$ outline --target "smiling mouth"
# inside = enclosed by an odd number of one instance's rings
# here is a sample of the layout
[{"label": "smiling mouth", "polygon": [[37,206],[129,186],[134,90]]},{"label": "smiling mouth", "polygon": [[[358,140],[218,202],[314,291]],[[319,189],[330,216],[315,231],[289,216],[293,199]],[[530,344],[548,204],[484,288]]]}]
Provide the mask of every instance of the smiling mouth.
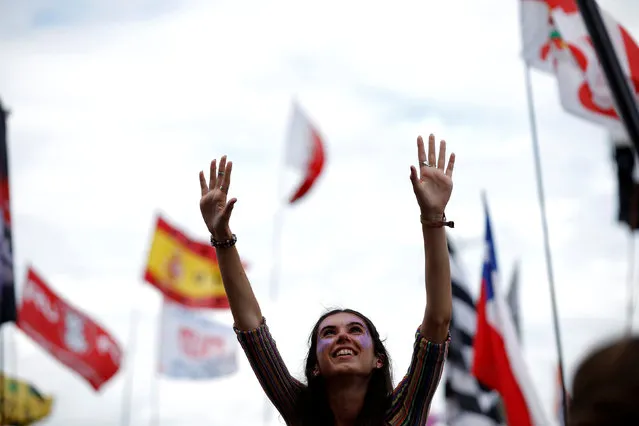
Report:
[{"label": "smiling mouth", "polygon": [[333,358],[346,358],[351,357],[356,355],[356,354],[352,349],[348,349],[344,348],[346,349],[341,349],[333,353]]}]

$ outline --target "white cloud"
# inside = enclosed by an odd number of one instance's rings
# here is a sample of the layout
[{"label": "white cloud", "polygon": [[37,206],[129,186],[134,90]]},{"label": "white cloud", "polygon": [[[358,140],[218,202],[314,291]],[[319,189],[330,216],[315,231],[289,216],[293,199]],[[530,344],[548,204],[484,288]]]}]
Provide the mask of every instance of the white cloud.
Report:
[{"label": "white cloud", "polygon": [[[251,265],[249,274],[289,369],[301,376],[306,340],[315,319],[327,306],[351,306],[369,315],[387,338],[397,380],[403,375],[410,357],[413,334],[423,312],[422,247],[416,208],[408,178],[408,166],[415,161],[415,136],[432,132],[447,139],[458,157],[453,198],[446,214],[457,223],[453,235],[460,239],[481,237],[484,220],[478,192],[488,192],[503,277],[507,277],[514,259],[522,260],[522,296],[527,356],[548,411],[551,407],[555,353],[524,89],[516,2],[395,2],[392,8],[361,2],[326,2],[314,5],[282,0],[268,4],[220,2],[126,2],[126,8],[95,0],[80,13],[48,9],[44,1],[20,2],[19,6],[0,0],[0,27],[12,29],[0,33],[0,94],[13,112],[10,122],[11,163],[17,273],[31,262],[61,294],[92,314],[127,347],[131,307],[141,314],[134,360],[135,376],[133,425],[147,421],[152,401],[154,349],[159,296],[140,281],[155,213],[160,210],[191,234],[207,238],[198,210],[197,172],[224,152],[235,162],[232,193],[239,198],[232,224],[242,254]],[[533,75],[557,289],[567,361],[571,369],[590,344],[620,329],[624,307],[627,235],[616,222],[616,186],[605,132],[562,112],[553,81],[548,76]],[[268,303],[273,213],[276,209],[278,173],[291,96],[299,98],[328,141],[328,166],[310,198],[287,210],[283,231],[279,302]],[[237,378],[201,384],[160,381],[161,424],[252,424],[261,420],[263,396],[245,360]],[[119,424],[124,371],[98,394],[18,333],[17,373],[57,397],[55,412],[45,425]],[[628,0],[608,3],[636,35],[639,18]],[[470,246],[463,252],[472,283],[478,283],[480,247]]]}]

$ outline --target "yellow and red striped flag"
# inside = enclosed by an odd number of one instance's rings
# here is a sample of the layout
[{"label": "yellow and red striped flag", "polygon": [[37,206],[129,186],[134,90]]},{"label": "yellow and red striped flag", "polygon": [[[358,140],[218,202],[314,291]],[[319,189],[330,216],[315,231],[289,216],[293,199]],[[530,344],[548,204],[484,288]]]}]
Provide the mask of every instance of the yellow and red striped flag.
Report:
[{"label": "yellow and red striped flag", "polygon": [[162,218],[158,216],[155,230],[148,258],[144,279],[159,290],[169,299],[188,307],[225,309],[229,308],[228,300],[223,286],[214,248],[209,244],[193,240]]}]

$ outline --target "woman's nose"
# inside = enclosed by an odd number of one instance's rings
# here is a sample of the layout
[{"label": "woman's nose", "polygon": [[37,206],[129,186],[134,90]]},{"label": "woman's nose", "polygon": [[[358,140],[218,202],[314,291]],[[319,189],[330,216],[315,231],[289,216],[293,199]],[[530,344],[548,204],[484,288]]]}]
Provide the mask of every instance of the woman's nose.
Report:
[{"label": "woman's nose", "polygon": [[350,338],[346,330],[340,330],[338,333],[338,342],[342,341],[346,341],[350,340]]}]

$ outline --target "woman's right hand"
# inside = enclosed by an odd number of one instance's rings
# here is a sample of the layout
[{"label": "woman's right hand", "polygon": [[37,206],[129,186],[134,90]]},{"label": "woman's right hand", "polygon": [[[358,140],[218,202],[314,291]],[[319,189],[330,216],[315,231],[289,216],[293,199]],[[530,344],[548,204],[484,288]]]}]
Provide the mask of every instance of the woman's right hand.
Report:
[{"label": "woman's right hand", "polygon": [[227,203],[227,196],[231,180],[232,162],[228,162],[225,155],[219,160],[219,171],[215,159],[211,162],[209,182],[207,183],[203,171],[200,171],[199,175],[201,190],[200,210],[204,221],[209,231],[215,239],[222,240],[231,239],[232,235],[229,225],[229,221],[236,198],[231,198]]}]

